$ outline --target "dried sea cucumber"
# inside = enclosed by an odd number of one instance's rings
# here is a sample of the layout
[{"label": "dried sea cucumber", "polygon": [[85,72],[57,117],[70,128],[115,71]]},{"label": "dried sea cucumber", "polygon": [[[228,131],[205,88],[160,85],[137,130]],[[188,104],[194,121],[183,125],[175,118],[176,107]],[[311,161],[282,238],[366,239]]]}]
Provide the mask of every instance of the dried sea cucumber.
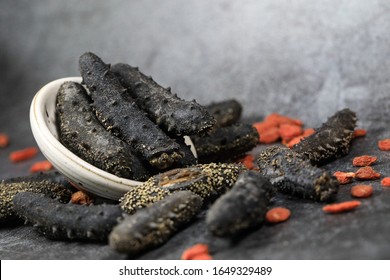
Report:
[{"label": "dried sea cucumber", "polygon": [[246,171],[241,173],[231,190],[220,197],[216,201],[207,212],[206,221],[207,227],[214,235],[223,237],[228,236],[234,236],[251,229],[260,226],[264,220],[269,203],[274,194],[274,190],[272,185],[268,179],[255,171]]},{"label": "dried sea cucumber", "polygon": [[94,109],[99,121],[110,131],[133,147],[138,154],[152,165],[160,169],[164,169],[170,166],[175,162],[181,159],[183,155],[178,144],[170,138],[154,123],[138,107],[128,94],[126,89],[120,84],[119,80],[110,70],[110,66],[104,63],[99,57],[92,53],[88,52],[79,57],[79,67],[83,80],[90,92],[93,102],[91,105]]},{"label": "dried sea cucumber", "polygon": [[337,179],[326,171],[318,167],[312,165],[309,160],[305,158],[300,154],[286,147],[271,146],[260,153],[257,159],[257,163],[260,169],[260,173],[269,179],[278,191],[302,198],[320,201],[329,201],[334,199],[337,194],[339,185]]},{"label": "dried sea cucumber", "polygon": [[199,163],[222,162],[240,157],[255,147],[258,143],[259,135],[256,129],[252,125],[239,123],[226,127],[219,127],[209,134],[200,136],[192,136],[191,139],[193,142],[197,152]]},{"label": "dried sea cucumber", "polygon": [[165,198],[153,205],[149,207],[142,209],[133,215],[129,215],[113,229],[109,236],[109,245],[116,251],[133,256],[145,251],[161,245],[168,241],[170,237],[186,225],[200,212],[203,202],[201,197],[189,191],[185,191],[175,193],[170,196]]},{"label": "dried sea cucumber", "polygon": [[21,192],[31,192],[42,193],[52,198],[56,198],[68,203],[71,197],[71,191],[68,185],[58,179],[58,172],[51,172],[49,173],[40,173],[29,176],[20,177],[4,180],[0,182],[0,224],[6,222],[17,219],[13,207],[13,199],[15,195]]},{"label": "dried sea cucumber", "polygon": [[240,119],[242,112],[242,105],[235,99],[229,99],[217,102],[213,102],[205,106],[206,110],[214,117],[216,121],[216,125],[223,127],[225,126],[229,126],[238,122]]},{"label": "dried sea cucumber", "polygon": [[189,101],[181,99],[177,95],[172,93],[170,88],[164,88],[157,83],[149,76],[144,75],[137,67],[133,67],[127,64],[121,63],[111,66],[111,71],[117,75],[122,84],[128,91],[138,106],[147,113],[150,119],[164,129],[166,132],[178,135],[194,135],[210,129],[215,123],[214,119],[202,105],[198,104],[195,100]]},{"label": "dried sea cucumber", "polygon": [[351,141],[353,136],[353,132],[356,125],[357,118],[356,117],[356,113],[347,108],[342,110],[341,110],[327,120],[320,128],[316,129],[315,133],[299,142],[298,144],[294,145],[292,149],[310,160],[313,165],[322,165],[332,160],[346,155],[349,151]]},{"label": "dried sea cucumber", "polygon": [[123,212],[117,204],[82,205],[69,203],[65,204],[61,203],[57,200],[46,197],[39,194],[28,192],[16,194],[13,200],[15,212],[28,223],[33,224],[36,229],[47,237],[56,240],[85,240],[92,241],[107,242],[108,235],[121,217]]},{"label": "dried sea cucumber", "polygon": [[212,200],[224,193],[232,187],[240,173],[246,169],[242,164],[211,163],[209,164],[200,164],[185,168],[174,169],[155,175],[142,184],[127,192],[120,200],[120,205],[125,212],[132,214],[138,210],[159,201],[175,192],[180,191],[189,190],[203,198]]},{"label": "dried sea cucumber", "polygon": [[84,160],[97,167],[103,170],[120,177],[137,180],[146,180],[149,176],[148,171],[138,157],[132,153],[130,147],[123,141],[113,135],[103,127],[96,117],[90,105],[91,100],[83,86],[74,82],[65,82],[60,87],[57,94],[56,114],[60,141],[71,151]]}]

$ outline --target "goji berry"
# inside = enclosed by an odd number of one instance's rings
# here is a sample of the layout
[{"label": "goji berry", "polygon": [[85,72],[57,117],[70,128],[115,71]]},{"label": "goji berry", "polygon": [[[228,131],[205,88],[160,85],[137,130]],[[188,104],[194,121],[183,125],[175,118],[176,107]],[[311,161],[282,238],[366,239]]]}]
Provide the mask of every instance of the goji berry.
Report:
[{"label": "goji berry", "polygon": [[9,137],[5,134],[0,134],[0,148],[2,148],[6,147],[9,143]]},{"label": "goji berry", "polygon": [[370,197],[373,193],[373,187],[370,185],[356,185],[351,188],[351,195],[358,198],[365,198]]},{"label": "goji berry", "polygon": [[281,124],[279,128],[279,133],[282,139],[286,141],[290,141],[292,139],[297,136],[300,136],[302,133],[302,127],[294,124],[290,124],[286,123],[287,124]]},{"label": "goji berry", "polygon": [[307,137],[313,134],[315,131],[313,128],[309,128],[305,129],[302,135],[303,137]]},{"label": "goji berry", "polygon": [[324,212],[329,213],[335,214],[344,212],[349,211],[350,211],[361,205],[361,202],[356,200],[352,200],[354,201],[347,201],[339,203],[330,204],[325,206],[322,208]]},{"label": "goji berry", "polygon": [[30,159],[37,155],[39,150],[35,147],[30,147],[21,150],[15,151],[10,153],[9,158],[14,163]]},{"label": "goji berry", "polygon": [[288,209],[283,207],[276,207],[267,211],[266,216],[266,221],[270,223],[278,223],[286,221],[290,217],[291,213],[292,212]]},{"label": "goji berry", "polygon": [[355,129],[353,133],[353,138],[360,137],[362,137],[366,135],[367,131],[364,129]]},{"label": "goji berry", "polygon": [[267,122],[263,121],[264,122],[257,122],[252,124],[252,125],[258,132],[260,134],[264,133],[271,128],[276,127],[278,126],[276,124],[271,122]]},{"label": "goji berry", "polygon": [[78,192],[74,192],[71,197],[71,203],[75,204],[88,205],[92,203],[93,201],[93,199],[86,193],[82,191],[76,191]]},{"label": "goji berry", "polygon": [[386,177],[381,180],[381,185],[386,187],[390,187],[390,177]]},{"label": "goji berry", "polygon": [[390,138],[386,139],[385,139],[378,141],[378,146],[380,150],[386,151],[390,151]]},{"label": "goji berry", "polygon": [[350,183],[355,176],[355,173],[351,172],[347,172],[337,171],[332,175],[335,176],[339,183],[340,184],[345,184]]},{"label": "goji berry", "polygon": [[33,173],[37,172],[46,171],[53,169],[53,166],[49,161],[45,160],[47,161],[42,161],[36,162],[31,166],[29,171]]},{"label": "goji berry", "polygon": [[264,144],[268,144],[273,143],[279,140],[280,137],[279,130],[277,127],[271,127],[271,128],[264,132],[265,133],[260,134],[260,137],[259,142]]},{"label": "goji berry", "polygon": [[247,155],[242,158],[238,159],[237,162],[239,162],[243,164],[249,169],[251,170],[255,168],[254,163],[254,156],[250,155]]},{"label": "goji berry", "polygon": [[270,113],[265,119],[266,122],[274,123],[275,125],[288,124],[293,124],[301,126],[303,125],[302,121],[301,121],[297,119],[293,119],[289,117],[281,115],[277,113]]},{"label": "goji berry", "polygon": [[207,244],[199,243],[198,243],[189,248],[188,248],[183,252],[181,256],[181,260],[192,260],[195,256],[200,255],[209,255],[209,248]]},{"label": "goji berry", "polygon": [[304,137],[302,136],[299,136],[295,137],[288,142],[287,145],[288,148],[292,148],[295,144],[299,143]]},{"label": "goji berry", "polygon": [[365,166],[357,170],[355,174],[355,178],[362,180],[367,180],[376,179],[380,178],[381,174],[376,172],[373,168],[369,166]]},{"label": "goji berry", "polygon": [[213,257],[211,255],[203,253],[204,254],[199,254],[194,256],[191,260],[213,260]]},{"label": "goji berry", "polygon": [[353,166],[361,167],[366,166],[368,166],[375,162],[377,159],[378,158],[374,156],[364,155],[363,156],[355,157],[353,160]]}]

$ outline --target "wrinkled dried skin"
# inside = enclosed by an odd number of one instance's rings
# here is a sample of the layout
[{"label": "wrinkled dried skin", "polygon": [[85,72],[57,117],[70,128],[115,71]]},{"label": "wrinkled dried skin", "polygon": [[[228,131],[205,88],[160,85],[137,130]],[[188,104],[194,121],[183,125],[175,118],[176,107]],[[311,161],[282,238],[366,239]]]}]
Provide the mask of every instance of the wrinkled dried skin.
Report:
[{"label": "wrinkled dried skin", "polygon": [[261,152],[257,159],[257,163],[260,169],[260,173],[267,177],[278,191],[302,198],[320,201],[329,201],[334,199],[337,194],[339,185],[336,178],[324,170],[315,166],[311,165],[310,161],[299,154],[286,147],[272,146]]},{"label": "wrinkled dried skin", "polygon": [[103,242],[107,242],[108,235],[121,217],[122,211],[118,205],[105,204],[95,205],[81,205],[69,203],[63,204],[54,199],[49,198],[35,193],[25,192],[16,194],[13,201],[15,212],[28,223],[33,224],[36,229],[48,238],[56,240],[82,240]]},{"label": "wrinkled dried skin", "polygon": [[195,100],[187,101],[180,98],[171,92],[170,88],[165,89],[149,77],[140,72],[138,68],[132,67],[127,64],[119,63],[111,66],[111,71],[116,74],[124,87],[127,88],[129,93],[139,107],[146,112],[151,120],[152,120],[167,132],[178,135],[190,135],[197,134],[210,129],[215,123],[214,119],[203,106],[199,105]]},{"label": "wrinkled dried skin", "polygon": [[349,152],[350,144],[353,137],[354,129],[356,125],[357,118],[355,113],[348,109],[344,109],[339,111],[333,116],[328,119],[321,127],[315,130],[315,133],[305,138],[297,144],[293,146],[293,150],[301,154],[310,160],[313,165],[321,165],[345,155]]},{"label": "wrinkled dried skin", "polygon": [[207,212],[206,221],[207,227],[214,235],[223,237],[228,236],[234,236],[259,226],[263,223],[269,202],[274,193],[272,185],[269,180],[257,172],[253,171],[248,171],[242,173],[238,178],[232,189],[220,197],[211,207]]},{"label": "wrinkled dried skin", "polygon": [[149,174],[139,158],[132,153],[128,144],[113,135],[103,127],[96,117],[90,105],[91,101],[83,86],[74,82],[66,82],[60,86],[57,96],[56,114],[57,118],[59,137],[60,141],[72,152],[89,163],[105,171],[120,177],[137,180],[143,180],[147,179]]},{"label": "wrinkled dried skin", "polygon": [[254,148],[258,144],[259,135],[256,129],[251,124],[237,124],[230,126],[216,128],[214,131],[207,135],[191,137],[197,152],[199,163],[224,162],[238,158]]},{"label": "wrinkled dried skin", "polygon": [[241,116],[242,112],[242,106],[237,100],[233,99],[230,99],[218,102],[214,102],[205,106],[206,110],[214,117],[216,121],[216,125],[220,126],[221,127],[229,126],[233,124],[238,122]]},{"label": "wrinkled dried skin", "polygon": [[47,174],[38,173],[38,175],[14,178],[13,179],[5,180],[0,182],[0,224],[9,221],[16,219],[17,217],[15,214],[13,206],[13,199],[15,195],[21,192],[31,192],[42,193],[52,198],[60,199],[61,201],[68,202],[71,197],[71,192],[63,183],[59,182],[58,178],[53,173]]},{"label": "wrinkled dried skin", "polygon": [[225,192],[232,187],[240,173],[246,169],[242,164],[220,164],[212,163],[203,165],[199,164],[191,167],[185,168],[174,169],[154,176],[144,183],[127,192],[120,200],[120,205],[125,212],[132,214],[138,210],[159,201],[175,192],[180,191],[188,190],[204,198],[214,199]]},{"label": "wrinkled dried skin", "polygon": [[170,237],[191,221],[200,211],[202,206],[203,201],[201,197],[188,191],[178,192],[167,197],[153,205],[137,212],[136,214],[128,216],[119,224],[114,228],[109,236],[109,245],[115,250],[133,256],[145,251],[161,245],[168,241]]},{"label": "wrinkled dried skin", "polygon": [[183,155],[178,144],[170,138],[154,123],[139,108],[128,94],[126,90],[120,83],[118,79],[110,70],[110,66],[106,64],[98,57],[92,53],[85,53],[80,57],[79,62],[80,72],[84,82],[89,90],[93,101],[92,105],[100,122],[110,131],[130,145],[135,151],[152,165],[160,169],[164,169],[170,166],[175,162],[181,159]]}]

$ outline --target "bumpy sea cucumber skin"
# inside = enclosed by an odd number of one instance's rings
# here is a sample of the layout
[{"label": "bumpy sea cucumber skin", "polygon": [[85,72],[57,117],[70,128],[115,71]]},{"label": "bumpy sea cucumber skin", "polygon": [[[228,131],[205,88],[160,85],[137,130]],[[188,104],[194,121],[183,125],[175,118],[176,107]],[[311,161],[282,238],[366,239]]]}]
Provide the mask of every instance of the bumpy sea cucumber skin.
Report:
[{"label": "bumpy sea cucumber skin", "polygon": [[207,212],[206,221],[207,227],[214,235],[222,237],[234,236],[257,227],[261,225],[264,219],[270,200],[274,194],[273,186],[267,178],[255,171],[246,171],[241,173],[231,190],[221,196],[216,201]]},{"label": "bumpy sea cucumber skin", "polygon": [[127,90],[120,84],[119,80],[110,70],[110,66],[104,63],[99,57],[92,53],[88,52],[79,57],[79,67],[83,80],[90,92],[93,101],[92,105],[100,122],[110,131],[133,147],[138,154],[139,154],[152,165],[163,170],[182,158],[179,145],[165,134],[159,127],[148,118],[142,110],[140,110],[131,97],[127,94]]},{"label": "bumpy sea cucumber skin", "polygon": [[321,201],[330,201],[334,199],[337,194],[339,185],[337,179],[326,171],[318,167],[312,165],[309,160],[305,158],[300,154],[295,152],[289,148],[276,146],[271,146],[260,153],[258,157],[257,162],[261,174],[268,178],[278,191],[306,199]]},{"label": "bumpy sea cucumber skin", "polygon": [[206,199],[212,200],[224,193],[232,187],[240,173],[244,171],[245,167],[241,164],[212,163],[210,164],[201,164],[185,168],[174,169],[154,176],[142,184],[127,192],[120,200],[120,204],[123,210],[129,214],[134,214],[137,210],[148,206],[159,201],[175,192],[187,190],[192,192]]},{"label": "bumpy sea cucumber skin", "polygon": [[128,216],[113,229],[109,236],[109,245],[115,250],[119,252],[128,254],[130,256],[134,256],[147,250],[152,249],[165,243],[178,231],[186,225],[200,212],[203,202],[201,197],[188,191],[178,192],[164,199],[149,207],[142,209],[133,215]]},{"label": "bumpy sea cucumber skin", "polygon": [[235,99],[230,99],[211,103],[205,106],[206,110],[214,117],[216,121],[216,125],[222,127],[229,126],[236,123],[240,120],[242,112],[242,105]]},{"label": "bumpy sea cucumber skin", "polygon": [[170,88],[164,88],[157,83],[152,78],[141,73],[137,67],[133,67],[127,64],[121,63],[111,66],[111,71],[115,73],[124,87],[127,88],[129,93],[140,108],[146,112],[151,119],[167,132],[178,135],[191,135],[200,133],[212,127],[215,123],[214,119],[202,105],[198,104],[195,100],[189,101],[184,100],[171,92]]},{"label": "bumpy sea cucumber skin", "polygon": [[315,133],[293,146],[293,150],[304,155],[306,158],[310,159],[311,163],[315,165],[321,165],[329,162],[330,161],[348,154],[353,134],[357,119],[356,117],[356,113],[347,108],[342,110],[341,110],[327,120],[320,128],[316,129]]},{"label": "bumpy sea cucumber skin", "polygon": [[71,199],[71,191],[52,174],[54,173],[46,174],[39,173],[39,174],[32,176],[19,177],[1,181],[0,184],[0,225],[6,222],[17,219],[17,217],[15,214],[13,206],[13,199],[15,195],[21,192],[31,192],[42,193],[52,198],[56,198],[62,201],[67,202]]},{"label": "bumpy sea cucumber skin", "polygon": [[28,192],[16,194],[13,200],[15,212],[28,223],[32,223],[37,230],[50,239],[57,240],[82,240],[102,242],[107,242],[108,235],[121,217],[123,212],[118,205],[111,204],[89,205],[90,206],[69,203],[65,204],[61,203],[57,200],[46,197],[40,194]]},{"label": "bumpy sea cucumber skin", "polygon": [[60,87],[57,94],[56,114],[60,141],[72,152],[84,160],[97,167],[103,170],[120,177],[137,180],[146,180],[149,176],[148,172],[139,158],[131,152],[131,148],[123,141],[113,135],[103,127],[96,117],[90,105],[91,101],[86,91],[82,85],[74,82],[65,82]]},{"label": "bumpy sea cucumber skin", "polygon": [[241,124],[236,124],[226,127],[219,127],[209,134],[200,136],[195,136],[191,137],[197,152],[199,163],[222,162],[240,157],[255,147],[258,143],[259,135],[256,129],[252,125],[239,123]]}]

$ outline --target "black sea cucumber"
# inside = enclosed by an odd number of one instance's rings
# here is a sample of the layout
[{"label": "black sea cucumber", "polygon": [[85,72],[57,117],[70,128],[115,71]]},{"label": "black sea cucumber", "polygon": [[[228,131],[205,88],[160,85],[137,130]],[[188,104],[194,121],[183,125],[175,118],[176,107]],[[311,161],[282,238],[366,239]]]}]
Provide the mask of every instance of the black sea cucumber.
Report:
[{"label": "black sea cucumber", "polygon": [[357,118],[356,117],[356,113],[347,108],[337,112],[336,114],[331,117],[319,128],[314,131],[316,132],[292,147],[292,149],[310,160],[313,165],[322,165],[332,160],[346,155],[349,151],[351,141],[353,136],[353,132],[356,125]]},{"label": "black sea cucumber", "polygon": [[57,94],[56,114],[57,118],[59,137],[60,141],[71,151],[81,158],[93,165],[103,170],[120,177],[137,180],[144,180],[148,178],[149,174],[140,159],[132,153],[130,147],[124,142],[105,129],[97,119],[90,105],[91,101],[86,91],[82,85],[74,82],[65,82],[60,87]]},{"label": "black sea cucumber", "polygon": [[173,169],[163,173],[154,176],[142,184],[127,192],[120,200],[120,205],[125,212],[131,214],[138,210],[163,199],[165,197],[170,195],[174,192],[188,190],[199,195],[203,198],[213,199],[224,193],[231,188],[239,175],[246,168],[241,164],[212,163],[201,165],[201,164],[185,168]]},{"label": "black sea cucumber", "polygon": [[141,73],[137,67],[133,67],[127,64],[121,63],[111,66],[111,71],[115,73],[124,87],[127,88],[129,93],[132,97],[137,105],[148,114],[149,118],[169,133],[180,135],[191,135],[200,133],[209,129],[214,125],[215,121],[205,108],[199,104],[195,100],[189,101],[184,100],[171,92],[170,88],[164,88],[157,83],[152,78]]},{"label": "black sea cucumber", "polygon": [[69,203],[64,204],[54,199],[49,198],[39,194],[28,192],[16,194],[13,200],[15,213],[27,222],[33,224],[36,229],[50,239],[59,240],[85,240],[92,241],[107,242],[108,235],[121,217],[123,212],[117,204],[83,205]]},{"label": "black sea cucumber", "polygon": [[148,118],[142,110],[140,110],[131,97],[127,94],[127,90],[121,85],[117,77],[110,70],[110,66],[104,63],[99,57],[92,53],[88,52],[79,57],[79,67],[83,80],[90,92],[93,103],[91,104],[95,111],[98,118],[105,128],[126,142],[134,148],[136,152],[149,162],[153,166],[162,169],[166,168],[182,158],[179,145],[165,134],[159,127]]},{"label": "black sea cucumber", "polygon": [[274,193],[273,187],[269,180],[254,170],[241,173],[231,190],[221,196],[211,207],[207,212],[206,221],[208,229],[216,236],[233,236],[259,226],[264,220],[268,204]]},{"label": "black sea cucumber", "polygon": [[17,218],[13,209],[13,199],[16,194],[20,192],[27,192],[25,191],[41,193],[53,198],[57,198],[65,202],[69,201],[71,197],[71,192],[69,187],[57,179],[57,172],[51,172],[48,174],[38,173],[37,175],[20,177],[4,180],[0,182],[0,224]]},{"label": "black sea cucumber", "polygon": [[145,251],[161,245],[168,241],[170,237],[187,224],[200,212],[203,202],[201,197],[189,191],[178,192],[164,199],[149,207],[142,209],[133,215],[128,216],[113,229],[109,236],[109,245],[116,251],[133,256]]},{"label": "black sea cucumber", "polygon": [[193,142],[196,149],[199,163],[222,162],[235,159],[242,156],[255,147],[258,143],[259,135],[256,129],[252,125],[240,123],[225,127],[219,127],[209,134],[200,136],[192,136],[191,139]]},{"label": "black sea cucumber", "polygon": [[295,196],[318,201],[329,201],[334,199],[338,191],[338,187],[339,185],[337,179],[326,171],[311,164],[309,160],[305,158],[300,154],[286,147],[271,146],[260,153],[257,159],[257,163],[262,174],[269,179],[278,191],[286,193]]},{"label": "black sea cucumber", "polygon": [[230,99],[211,103],[205,106],[206,110],[214,117],[216,121],[216,125],[223,127],[225,126],[229,126],[239,121],[242,113],[242,105],[235,99]]}]

